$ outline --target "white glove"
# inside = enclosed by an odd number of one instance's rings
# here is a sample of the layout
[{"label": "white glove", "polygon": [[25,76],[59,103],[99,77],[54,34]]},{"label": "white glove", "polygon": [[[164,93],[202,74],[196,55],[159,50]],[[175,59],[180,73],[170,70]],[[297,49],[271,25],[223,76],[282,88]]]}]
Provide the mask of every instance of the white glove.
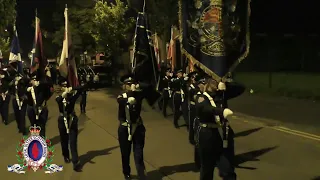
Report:
[{"label": "white glove", "polygon": [[188,77],[184,77],[184,80],[187,81],[188,79]]},{"label": "white glove", "polygon": [[184,72],[183,77],[187,77],[187,74],[185,73]]},{"label": "white glove", "polygon": [[72,91],[72,87],[68,87],[70,88],[67,88],[67,93],[70,93]]},{"label": "white glove", "polygon": [[227,90],[226,89],[226,87],[225,83],[221,82],[219,82],[218,86],[218,90],[223,91]]},{"label": "white glove", "polygon": [[39,84],[39,81],[32,81],[32,85],[35,86],[39,86],[40,82]]},{"label": "white glove", "polygon": [[4,75],[0,75],[0,79],[3,79],[5,76]]},{"label": "white glove", "polygon": [[63,97],[61,98],[65,98],[66,97],[68,93],[67,92],[63,92],[61,96]]},{"label": "white glove", "polygon": [[224,118],[228,118],[226,117],[233,115],[233,113],[230,109],[226,108],[225,110],[224,108],[223,114]]},{"label": "white glove", "polygon": [[135,88],[138,89],[140,88],[140,85],[138,84],[136,84]]},{"label": "white glove", "polygon": [[27,90],[29,92],[31,92],[32,87],[28,87]]},{"label": "white glove", "polygon": [[51,77],[51,72],[48,70],[47,69],[46,76]]},{"label": "white glove", "polygon": [[174,76],[173,75],[173,73],[170,73],[170,77]]},{"label": "white glove", "polygon": [[133,97],[129,97],[128,99],[128,103],[131,105],[135,104],[136,103],[136,99]]},{"label": "white glove", "polygon": [[131,90],[134,91],[136,90],[136,85],[134,84],[131,85]]}]

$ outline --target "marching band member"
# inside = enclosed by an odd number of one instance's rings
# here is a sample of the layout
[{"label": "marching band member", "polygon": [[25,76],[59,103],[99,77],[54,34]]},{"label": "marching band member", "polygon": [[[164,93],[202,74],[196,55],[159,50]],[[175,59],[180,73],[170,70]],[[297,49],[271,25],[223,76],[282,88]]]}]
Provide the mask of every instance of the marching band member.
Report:
[{"label": "marching band member", "polygon": [[[225,143],[223,137],[222,120],[233,114],[231,110],[227,108],[222,108],[216,104],[214,100],[218,89],[218,83],[209,77],[206,81],[203,93],[196,95],[196,108],[197,116],[199,120],[199,126],[197,130],[197,137],[198,149],[200,157],[201,166],[200,171],[200,180],[213,180],[214,169],[221,160],[220,158],[223,156],[224,148]],[[233,180],[237,178],[232,167],[231,163],[227,164],[225,162],[225,166],[222,173],[219,174],[224,179],[228,179]]]},{"label": "marching band member", "polygon": [[8,73],[6,68],[2,69],[0,69],[0,95],[1,93],[0,102],[0,113],[2,118],[2,122],[6,125],[8,124],[9,106],[9,101],[10,103],[11,96],[9,92],[9,85],[10,83],[13,79]]},{"label": "marching band member", "polygon": [[146,178],[145,167],[143,157],[143,152],[145,141],[145,134],[146,130],[144,125],[140,116],[142,103],[142,99],[144,98],[143,94],[140,90],[140,85],[135,81],[131,75],[126,75],[121,78],[121,82],[123,83],[123,87],[124,93],[123,93],[117,97],[119,106],[118,113],[118,117],[120,124],[118,130],[118,138],[120,146],[121,151],[122,165],[122,169],[124,176],[126,180],[131,180],[131,170],[129,162],[132,144],[134,149],[133,148],[135,162],[138,174],[140,180],[145,180]]},{"label": "marching band member", "polygon": [[41,75],[41,71],[40,69],[36,70],[33,74],[29,75],[31,76],[30,86],[27,88],[28,94],[28,103],[27,114],[31,125],[34,125],[42,127],[41,128],[40,136],[45,137],[46,137],[46,125],[48,118],[48,114],[47,101],[49,100],[53,93],[53,83],[51,79],[51,73],[50,71],[47,67],[45,70],[45,75]]},{"label": "marching band member", "polygon": [[162,80],[163,85],[162,96],[162,105],[160,105],[164,117],[167,117],[167,108],[170,98],[171,100],[172,95],[172,91],[170,87],[171,86],[171,82],[172,76],[171,70],[172,69],[168,68],[165,73],[165,75]]},{"label": "marching band member", "polygon": [[22,133],[23,135],[27,135],[26,127],[25,122],[25,118],[27,106],[27,93],[26,95],[28,85],[29,83],[29,79],[18,72],[18,67],[17,60],[13,60],[9,62],[11,63],[10,64],[11,69],[13,72],[9,74],[15,74],[14,80],[11,84],[11,88],[13,89],[13,93],[14,99],[13,97],[12,102],[15,118],[16,120],[19,133]]},{"label": "marching band member", "polygon": [[60,79],[60,83],[62,94],[56,97],[56,100],[58,104],[60,115],[58,119],[58,125],[62,150],[62,154],[66,163],[70,163],[69,146],[70,145],[71,154],[72,158],[71,160],[73,164],[73,169],[78,172],[80,172],[82,168],[79,159],[77,146],[78,130],[78,117],[76,116],[74,108],[77,100],[81,94],[86,88],[85,86],[82,86],[75,88],[70,87],[67,83],[67,79],[61,76]]},{"label": "marching band member", "polygon": [[[176,74],[177,74],[177,77],[173,79],[172,80],[173,101],[173,110],[174,115],[173,120],[174,126],[175,128],[179,128],[178,122],[179,118],[183,112],[187,127],[189,127],[189,123],[187,119],[186,115],[188,112],[186,108],[182,106],[184,105],[186,96],[185,97],[186,89],[186,77],[183,76],[183,72],[182,70],[178,70]],[[183,111],[179,110],[182,109]]]}]

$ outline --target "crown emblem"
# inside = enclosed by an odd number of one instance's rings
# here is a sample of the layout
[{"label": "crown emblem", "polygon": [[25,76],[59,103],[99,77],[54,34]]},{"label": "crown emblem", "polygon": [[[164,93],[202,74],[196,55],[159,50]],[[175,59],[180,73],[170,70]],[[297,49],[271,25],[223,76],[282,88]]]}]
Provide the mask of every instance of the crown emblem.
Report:
[{"label": "crown emblem", "polygon": [[40,134],[41,128],[42,127],[34,125],[30,127],[29,130],[32,136],[36,136]]},{"label": "crown emblem", "polygon": [[211,0],[210,3],[211,6],[222,6],[222,0]]}]

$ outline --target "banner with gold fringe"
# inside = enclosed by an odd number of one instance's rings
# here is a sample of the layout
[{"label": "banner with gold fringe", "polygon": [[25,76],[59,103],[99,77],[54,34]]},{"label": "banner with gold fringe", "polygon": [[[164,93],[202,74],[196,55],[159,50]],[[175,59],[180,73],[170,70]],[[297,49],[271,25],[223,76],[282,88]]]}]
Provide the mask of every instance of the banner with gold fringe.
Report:
[{"label": "banner with gold fringe", "polygon": [[224,81],[228,73],[233,71],[240,62],[248,56],[250,45],[250,34],[249,30],[250,14],[250,0],[179,0],[179,17],[181,49],[182,53],[193,63],[191,64],[197,66],[200,68],[206,73],[218,81]]}]

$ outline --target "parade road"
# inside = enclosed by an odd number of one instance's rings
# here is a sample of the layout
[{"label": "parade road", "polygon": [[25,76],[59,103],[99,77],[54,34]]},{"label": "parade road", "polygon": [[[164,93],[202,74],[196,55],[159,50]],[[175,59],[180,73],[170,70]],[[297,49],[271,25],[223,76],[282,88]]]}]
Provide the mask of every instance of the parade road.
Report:
[{"label": "parade road", "polygon": [[[0,151],[1,155],[0,168],[1,179],[19,180],[23,179],[30,180],[38,180],[42,179],[53,180],[96,180],[100,179],[113,180],[122,180],[121,158],[117,138],[117,130],[118,126],[116,94],[110,90],[102,89],[94,92],[89,92],[86,115],[79,115],[79,131],[78,146],[80,158],[83,165],[83,172],[77,173],[72,170],[72,164],[65,164],[62,157],[57,123],[58,111],[54,96],[49,103],[49,118],[47,126],[47,135],[52,141],[55,146],[53,163],[64,166],[63,172],[52,174],[45,174],[44,170],[28,171],[24,174],[18,174],[7,171],[7,165],[17,164],[16,149],[21,136],[17,131],[16,124],[10,115],[11,123],[7,126],[0,124]],[[230,120],[236,134],[236,159],[238,179],[243,180],[310,180],[320,178],[320,138],[314,135],[287,129],[283,127],[270,126],[260,123],[253,118],[246,119],[246,116],[236,116]],[[172,116],[165,118],[156,110],[145,105],[141,114],[147,129],[144,156],[149,180],[199,180],[199,173],[195,171],[193,161],[193,147],[189,144],[186,128],[174,129],[172,122]],[[136,175],[133,157],[131,159],[132,174]],[[76,109],[79,113],[79,104]],[[183,125],[183,119],[179,123]]]}]

